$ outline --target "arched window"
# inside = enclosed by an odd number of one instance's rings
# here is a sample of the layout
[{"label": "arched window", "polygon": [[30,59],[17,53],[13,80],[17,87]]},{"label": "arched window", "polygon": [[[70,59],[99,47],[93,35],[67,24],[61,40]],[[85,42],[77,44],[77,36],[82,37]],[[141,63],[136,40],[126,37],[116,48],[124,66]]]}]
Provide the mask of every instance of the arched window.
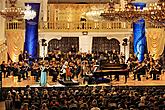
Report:
[{"label": "arched window", "polygon": [[92,50],[94,52],[105,52],[105,50],[110,51],[116,50],[116,51],[120,53],[120,43],[117,39],[113,38],[109,40],[109,39],[106,38],[108,37],[93,37]]},{"label": "arched window", "polygon": [[50,40],[48,44],[48,52],[52,51],[58,48],[63,52],[67,52],[70,51],[72,45],[74,45],[77,51],[79,50],[79,38],[77,37],[62,37],[62,39],[61,40],[55,39]]}]

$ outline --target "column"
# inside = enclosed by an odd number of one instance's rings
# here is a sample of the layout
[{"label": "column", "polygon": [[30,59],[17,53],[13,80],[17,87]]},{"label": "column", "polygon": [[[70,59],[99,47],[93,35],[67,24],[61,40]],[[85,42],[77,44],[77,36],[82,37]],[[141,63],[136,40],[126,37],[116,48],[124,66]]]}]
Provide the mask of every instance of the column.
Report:
[{"label": "column", "polygon": [[43,0],[42,5],[43,3],[43,8],[42,6],[43,10],[42,8],[43,12],[43,21],[47,21],[47,10],[48,0]]},{"label": "column", "polygon": [[48,56],[48,41],[44,42],[47,44],[45,47],[45,51],[44,54],[45,52],[45,57],[47,57]]},{"label": "column", "polygon": [[[6,37],[5,39],[5,20],[1,15],[0,17],[0,27],[1,25],[0,32],[0,43],[5,41]],[[1,1],[0,6],[0,10],[5,9],[5,0],[0,0]]]},{"label": "column", "polygon": [[[123,0],[120,0],[120,5],[121,9],[124,9],[126,4],[127,4],[127,1]],[[122,22],[122,28],[126,28],[126,22]]]},{"label": "column", "polygon": [[[42,43],[41,39],[39,39],[39,57],[43,57],[44,56],[43,52]],[[39,37],[40,37],[40,36],[39,35]]]},{"label": "column", "polygon": [[92,49],[92,43],[93,37],[91,36],[85,35],[81,35],[83,36],[79,36],[79,48],[80,52],[89,52],[90,51],[91,53]]}]

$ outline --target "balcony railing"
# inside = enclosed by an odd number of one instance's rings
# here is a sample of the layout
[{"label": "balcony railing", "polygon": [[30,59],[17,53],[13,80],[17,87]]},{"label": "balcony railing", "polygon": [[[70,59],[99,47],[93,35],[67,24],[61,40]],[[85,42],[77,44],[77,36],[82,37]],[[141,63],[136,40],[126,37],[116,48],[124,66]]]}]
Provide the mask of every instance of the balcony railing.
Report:
[{"label": "balcony railing", "polygon": [[[119,29],[129,29],[131,28],[131,24],[124,23],[120,22],[116,21],[118,22],[64,22],[58,21],[60,22],[40,22],[39,25],[39,30],[42,31],[81,31],[85,30],[90,31],[107,31]],[[7,22],[6,25],[6,29],[9,30],[25,29],[25,23],[23,22]]]},{"label": "balcony railing", "polygon": [[50,32],[50,30],[57,31],[81,31],[85,30],[90,31],[106,31],[118,29],[130,29],[131,27],[130,25],[126,25],[126,23],[118,22],[42,22],[44,23],[40,24],[40,29],[44,29],[45,31],[49,30]]},{"label": "balcony railing", "polygon": [[[118,21],[104,22],[106,21],[102,22],[68,22],[60,21],[58,22],[40,22],[39,25],[39,29],[41,32],[44,31],[56,31],[54,32],[59,31],[99,31],[103,32],[114,31],[118,31],[127,29],[131,29],[132,27],[131,23],[120,22]],[[20,22],[6,22],[6,30],[14,30],[23,29],[21,30],[25,29],[25,24],[26,23],[18,21]],[[161,28],[158,26],[156,26],[146,23],[146,27],[149,28]]]}]

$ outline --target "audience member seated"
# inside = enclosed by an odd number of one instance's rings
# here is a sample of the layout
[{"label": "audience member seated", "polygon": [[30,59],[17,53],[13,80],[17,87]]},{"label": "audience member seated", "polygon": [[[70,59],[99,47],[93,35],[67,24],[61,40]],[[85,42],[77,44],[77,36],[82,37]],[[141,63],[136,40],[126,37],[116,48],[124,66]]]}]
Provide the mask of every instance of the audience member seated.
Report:
[{"label": "audience member seated", "polygon": [[13,87],[11,91],[5,90],[3,91],[5,91],[3,96],[6,96],[6,110],[16,109],[25,110],[116,110],[124,110],[122,109],[129,110],[127,109],[136,110],[164,110],[165,106],[165,89],[162,87],[110,87],[112,86],[105,87],[101,87],[97,86],[91,87],[85,86],[87,87],[59,88],[31,88],[27,86],[25,89],[16,88],[15,90]]}]

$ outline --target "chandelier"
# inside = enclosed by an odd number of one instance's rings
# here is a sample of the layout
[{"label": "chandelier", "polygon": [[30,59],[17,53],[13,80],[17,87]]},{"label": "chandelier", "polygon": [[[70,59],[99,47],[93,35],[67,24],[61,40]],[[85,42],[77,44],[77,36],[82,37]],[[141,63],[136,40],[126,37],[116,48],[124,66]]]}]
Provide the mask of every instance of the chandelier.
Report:
[{"label": "chandelier", "polygon": [[129,22],[135,22],[140,19],[142,18],[146,20],[146,21],[151,23],[155,25],[165,26],[165,3],[163,2],[155,3],[151,3],[146,6],[146,4],[144,3],[140,3],[140,6],[139,6],[134,3],[130,3],[126,4],[124,8],[115,8],[114,6],[115,4],[110,2],[108,6],[108,10],[106,12],[102,13],[101,12],[101,16],[105,18],[105,19],[112,20],[117,20]]},{"label": "chandelier", "polygon": [[2,10],[0,10],[0,15],[8,20],[12,20],[25,19],[29,20],[35,18],[36,14],[37,13],[33,10],[31,10],[31,6],[27,5],[26,7],[25,5],[25,10],[21,8],[17,7],[16,8],[16,4],[17,0],[8,0],[10,5],[10,7],[8,7]]}]

